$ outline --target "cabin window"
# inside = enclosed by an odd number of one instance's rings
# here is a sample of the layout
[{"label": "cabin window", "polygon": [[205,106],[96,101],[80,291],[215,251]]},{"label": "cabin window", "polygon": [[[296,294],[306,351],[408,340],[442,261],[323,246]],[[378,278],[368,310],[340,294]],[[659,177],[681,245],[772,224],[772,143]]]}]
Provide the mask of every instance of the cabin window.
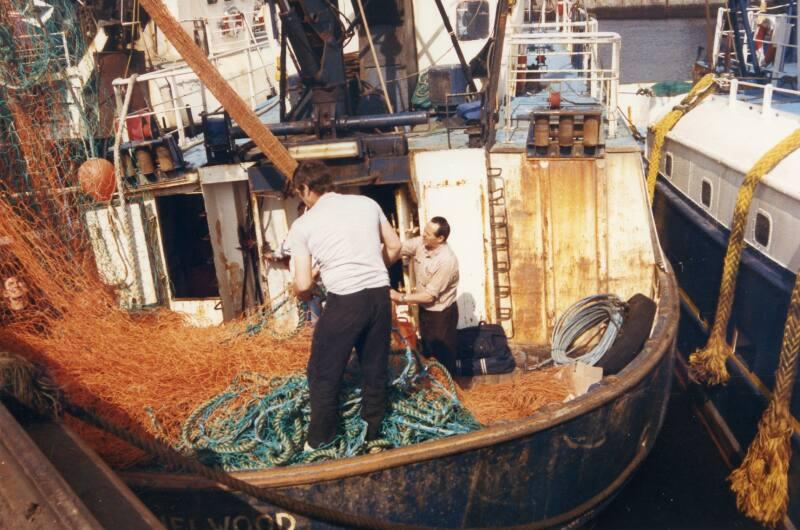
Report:
[{"label": "cabin window", "polygon": [[772,225],[770,215],[760,209],[756,214],[754,230],[754,238],[757,244],[758,244],[765,248],[770,244],[771,232]]},{"label": "cabin window", "polygon": [[712,193],[712,185],[710,181],[704,178],[701,185],[701,201],[704,206],[709,208],[711,207]]},{"label": "cabin window", "polygon": [[488,0],[464,0],[457,5],[456,10],[456,36],[461,41],[467,41],[487,38],[489,34],[489,18],[490,9]]},{"label": "cabin window", "polygon": [[217,298],[219,294],[208,227],[202,194],[180,194],[176,195],[156,197],[156,203],[170,288],[174,299]]},{"label": "cabin window", "polygon": [[673,161],[673,157],[672,153],[667,153],[665,157],[665,164],[664,173],[666,177],[670,178],[672,177]]}]

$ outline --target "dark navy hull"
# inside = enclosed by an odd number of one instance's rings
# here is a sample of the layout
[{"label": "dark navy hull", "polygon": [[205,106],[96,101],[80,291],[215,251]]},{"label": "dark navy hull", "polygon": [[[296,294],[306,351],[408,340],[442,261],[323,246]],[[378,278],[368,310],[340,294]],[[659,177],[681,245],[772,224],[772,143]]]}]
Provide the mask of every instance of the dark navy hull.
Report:
[{"label": "dark navy hull", "polygon": [[[709,416],[719,445],[732,465],[737,466],[755,434],[758,422],[767,404],[769,389],[773,386],[788,305],[795,279],[793,274],[748,246],[743,253],[728,334],[730,344],[736,334],[736,353],[727,364],[731,379],[727,385],[710,388],[692,385],[693,389],[710,402],[712,412]],[[688,355],[704,345],[713,322],[729,231],[679,193],[668,181],[659,180],[654,202],[654,213],[661,244],[674,269],[681,291],[681,321],[677,347],[682,356],[677,366],[685,372]],[[790,472],[790,516],[793,521],[800,521],[800,440],[796,431],[793,440],[793,460]],[[800,414],[800,393],[796,387],[793,396],[792,411],[796,419]]]},{"label": "dark navy hull", "polygon": [[[547,407],[529,418],[492,427],[473,433],[348,460],[236,474],[252,484],[275,487],[285,494],[346,513],[377,518],[385,522],[455,528],[511,528],[522,524],[527,528],[561,527],[586,521],[613,498],[651,449],[662,424],[670,390],[678,312],[677,293],[672,273],[659,270],[660,304],[653,335],[637,358],[619,375],[605,378],[597,389],[566,404]],[[336,526],[276,507],[256,503],[203,482],[173,474],[135,473],[124,477],[169,529],[332,528]]]}]

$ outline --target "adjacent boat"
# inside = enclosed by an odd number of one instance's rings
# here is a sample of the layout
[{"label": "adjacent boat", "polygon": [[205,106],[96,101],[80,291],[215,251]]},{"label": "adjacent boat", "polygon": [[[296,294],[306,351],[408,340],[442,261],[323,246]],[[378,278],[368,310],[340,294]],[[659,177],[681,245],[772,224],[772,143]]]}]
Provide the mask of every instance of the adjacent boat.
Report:
[{"label": "adjacent boat", "polygon": [[[314,58],[331,60],[330,42],[322,55],[318,40],[302,50],[288,26],[287,12],[301,13],[311,2],[278,1],[283,31],[288,34],[299,66],[297,89],[281,82],[278,96],[261,100],[251,69],[244,69],[244,90],[264,122],[296,158],[324,158],[335,176],[339,190],[375,197],[402,235],[434,215],[444,215],[454,228],[449,242],[462,265],[458,299],[461,328],[487,320],[502,323],[528,369],[548,347],[556,317],[586,295],[611,292],[626,300],[639,292],[657,302],[656,316],[644,347],[622,371],[608,376],[576,399],[542,408],[526,418],[488,426],[476,432],[348,459],[233,474],[252,485],[270,488],[312,505],[300,511],[259,502],[190,475],[154,470],[128,471],[120,475],[169,528],[329,528],[342,526],[342,513],[362,526],[478,528],[541,528],[575,526],[587,521],[611,500],[649,453],[658,434],[668,402],[678,321],[678,297],[673,271],[661,255],[646,194],[640,148],[617,111],[620,37],[599,31],[596,21],[570,1],[536,7],[523,2],[475,0],[436,2],[454,31],[430,32],[433,11],[425,1],[395,0],[370,11],[355,3],[369,24],[359,25],[359,54],[349,66],[385,89],[353,96],[338,89],[336,73],[354,79],[329,61],[319,72],[307,71]],[[207,324],[233,318],[285,291],[288,269],[260,267],[262,254],[279,246],[297,212],[297,199],[284,196],[279,173],[217,107],[200,78],[180,65],[116,80],[118,140],[111,153],[128,179],[122,206],[100,206],[88,213],[99,263],[109,278],[123,278],[125,304],[157,303],[190,313]],[[263,32],[251,31],[248,16],[228,11],[218,26],[194,22],[196,41],[205,43],[202,32],[215,27],[225,36],[244,35],[246,47],[227,51],[242,65],[264,51],[251,48]],[[104,209],[121,207],[129,220],[120,246]],[[253,232],[258,243],[250,251],[242,247],[242,227]],[[483,52],[470,66],[463,59],[463,43]],[[147,94],[148,108],[129,106],[138,89]],[[302,34],[313,35],[318,18],[303,18]],[[393,283],[409,282],[413,271],[394,270]],[[434,113],[409,110],[411,94]],[[428,98],[415,72],[427,70]],[[228,56],[211,54],[223,70]],[[288,63],[285,44],[277,64]],[[150,26],[144,37],[161,36]]]},{"label": "adjacent boat", "polygon": [[[682,317],[679,338],[679,372],[688,377],[688,356],[706,344],[720,299],[720,287],[737,197],[745,175],[763,155],[800,127],[800,94],[797,90],[797,10],[794,2],[766,10],[725,8],[719,10],[709,71],[716,73],[717,94],[710,95],[688,111],[666,136],[655,193],[654,210],[660,241],[675,270],[680,288]],[[723,332],[734,353],[727,358],[727,368],[733,377],[724,385],[707,388],[691,385],[704,396],[703,412],[727,461],[737,463],[754,438],[758,423],[773,392],[790,297],[800,265],[800,190],[796,181],[800,170],[800,152],[795,151],[778,162],[758,183],[744,223],[744,246],[737,272],[731,315]],[[797,418],[800,413],[800,394],[796,388],[790,405],[794,430],[791,440],[792,456],[789,472],[789,528],[800,520],[797,473],[800,468]]]}]

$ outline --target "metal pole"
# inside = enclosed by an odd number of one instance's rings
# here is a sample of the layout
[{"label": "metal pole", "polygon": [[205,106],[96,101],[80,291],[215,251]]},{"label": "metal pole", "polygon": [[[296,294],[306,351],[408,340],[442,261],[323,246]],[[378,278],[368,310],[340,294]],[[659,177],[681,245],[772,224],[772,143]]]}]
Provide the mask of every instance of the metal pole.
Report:
[{"label": "metal pole", "polygon": [[[144,304],[144,297],[140,279],[140,268],[131,229],[132,217],[130,209],[125,197],[120,149],[123,130],[126,125],[126,117],[134,89],[135,82],[139,74],[135,74],[128,79],[126,93],[119,111],[117,128],[113,147],[114,169],[117,191],[122,212],[121,222],[124,238],[124,246],[130,259],[133,276],[132,294],[140,306]],[[108,206],[113,211],[113,203]],[[125,256],[121,256],[121,260],[125,261]]]}]

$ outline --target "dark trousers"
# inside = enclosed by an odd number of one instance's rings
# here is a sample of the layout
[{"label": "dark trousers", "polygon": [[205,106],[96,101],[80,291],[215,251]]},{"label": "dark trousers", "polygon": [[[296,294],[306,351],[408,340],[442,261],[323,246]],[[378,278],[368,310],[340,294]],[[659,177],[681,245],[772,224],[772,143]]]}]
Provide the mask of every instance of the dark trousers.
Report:
[{"label": "dark trousers", "polygon": [[380,287],[345,295],[327,294],[327,302],[315,327],[312,340],[311,355],[307,368],[310,395],[311,415],[307,441],[314,449],[335,439],[339,417],[339,396],[343,377],[352,349],[356,349],[362,374],[362,417],[368,424],[367,440],[377,439],[386,408],[388,358],[390,350],[391,306],[388,287]]},{"label": "dark trousers", "polygon": [[455,368],[455,362],[457,358],[458,346],[457,327],[459,315],[457,304],[453,303],[442,311],[430,311],[420,307],[419,312],[420,332],[424,355],[434,357],[451,371]]}]

